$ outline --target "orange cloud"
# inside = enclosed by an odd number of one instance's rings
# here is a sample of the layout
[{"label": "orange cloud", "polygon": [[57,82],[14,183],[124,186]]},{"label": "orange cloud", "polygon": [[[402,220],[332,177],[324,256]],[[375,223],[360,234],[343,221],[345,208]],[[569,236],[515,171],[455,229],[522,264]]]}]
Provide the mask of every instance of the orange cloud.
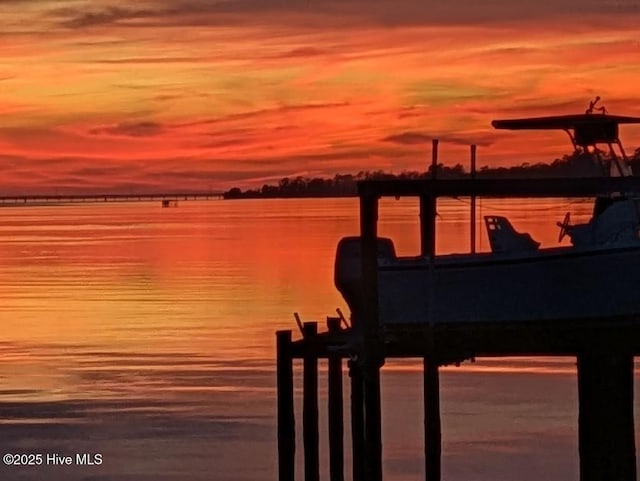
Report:
[{"label": "orange cloud", "polygon": [[[618,2],[601,17],[602,1],[557,1],[554,7],[497,2],[481,10],[470,0],[466,10],[416,1],[406,1],[402,8],[390,1],[326,2],[283,10],[280,2],[240,0],[217,2],[143,0],[129,7],[112,1],[65,0],[58,2],[3,2],[0,11],[1,42],[0,156],[11,159],[20,176],[3,169],[2,184],[12,191],[48,191],[63,184],[72,189],[116,189],[126,183],[148,190],[187,186],[196,189],[244,186],[295,174],[324,175],[377,169],[400,170],[422,168],[428,155],[429,138],[440,137],[444,163],[466,162],[469,142],[480,144],[479,163],[503,164],[552,160],[571,150],[563,133],[514,133],[493,131],[489,122],[495,118],[580,112],[599,94],[610,112],[638,115],[640,67],[636,26],[640,16],[631,3]],[[640,144],[639,130],[627,128],[627,151]],[[106,169],[117,164],[118,172]]]}]

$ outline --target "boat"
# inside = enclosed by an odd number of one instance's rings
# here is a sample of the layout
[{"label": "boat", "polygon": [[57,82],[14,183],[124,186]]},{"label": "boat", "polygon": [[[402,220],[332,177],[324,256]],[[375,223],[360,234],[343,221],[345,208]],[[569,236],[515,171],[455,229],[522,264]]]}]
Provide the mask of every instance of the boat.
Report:
[{"label": "boat", "polygon": [[162,200],[161,204],[163,208],[173,207],[177,207],[178,205],[178,200],[176,199],[162,199]]},{"label": "boat", "polygon": [[[640,195],[635,192],[615,192],[595,197],[592,216],[587,223],[572,224],[568,213],[559,224],[559,242],[569,238],[568,245],[543,248],[528,233],[516,231],[507,217],[490,215],[483,217],[491,252],[401,257],[396,255],[393,240],[386,238],[377,238],[377,312],[380,325],[389,326],[424,324],[489,324],[511,322],[599,322],[614,319],[640,319]],[[583,114],[500,120],[492,121],[493,128],[515,130],[561,130],[568,133],[574,149],[603,169],[600,179],[632,176],[629,161],[619,137],[619,124],[640,124],[640,118],[607,114],[604,109],[594,113],[597,98]],[[355,319],[366,316],[361,236],[342,238],[338,243],[335,264],[335,283]]]}]

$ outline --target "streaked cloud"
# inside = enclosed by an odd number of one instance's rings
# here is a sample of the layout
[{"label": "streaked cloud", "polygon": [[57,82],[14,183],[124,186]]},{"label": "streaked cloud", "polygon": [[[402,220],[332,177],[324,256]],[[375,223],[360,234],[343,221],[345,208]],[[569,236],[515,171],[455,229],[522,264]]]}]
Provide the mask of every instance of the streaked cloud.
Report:
[{"label": "streaked cloud", "polygon": [[[10,164],[18,176],[3,170],[3,184],[16,189],[44,189],[59,176],[94,188],[121,185],[127,180],[160,189],[174,180],[195,185],[199,176],[223,188],[307,172],[318,176],[378,169],[411,170],[423,165],[431,137],[441,139],[441,161],[455,163],[467,156],[468,143],[480,144],[479,163],[503,164],[552,160],[571,149],[562,133],[514,133],[493,131],[489,122],[495,118],[584,111],[589,100],[599,94],[610,112],[640,115],[638,23],[640,16],[626,0],[610,5],[600,0],[543,0],[525,5],[499,0],[483,5],[467,0],[442,3],[435,0],[320,2],[265,0],[142,0],[129,4],[114,0],[13,1],[0,2],[0,80],[2,84],[0,142],[1,159],[21,159]],[[624,130],[628,151],[640,143],[640,132],[631,127]],[[114,165],[123,171],[106,170],[100,177],[91,170]],[[27,175],[40,169],[47,175]],[[47,159],[67,159],[49,164]]]},{"label": "streaked cloud", "polygon": [[77,29],[78,28],[101,26],[116,23],[121,21],[134,19],[147,18],[154,16],[157,13],[150,10],[131,8],[125,8],[113,5],[109,5],[102,8],[90,6],[86,7],[80,11],[74,8],[66,8],[58,10],[57,13],[62,17],[68,17],[61,23],[66,27]]},{"label": "streaked cloud", "polygon": [[101,135],[129,136],[134,137],[146,137],[159,135],[164,131],[164,127],[157,122],[149,121],[142,121],[144,122],[130,123],[123,123],[112,126],[101,127],[97,127],[90,130],[90,134]]},{"label": "streaked cloud", "polygon": [[98,2],[78,1],[71,7],[58,8],[53,10],[61,19],[62,25],[72,28],[82,28],[118,24],[128,25],[183,26],[221,25],[230,21],[248,23],[259,18],[261,23],[288,24],[292,17],[304,18],[306,25],[318,26],[323,20],[327,26],[376,25],[389,27],[431,25],[489,24],[522,20],[564,18],[593,15],[624,15],[638,13],[638,4],[630,0],[543,0],[536,2],[517,3],[507,0],[479,3],[474,0],[455,0],[448,2],[433,0],[406,0],[400,3],[393,0],[352,0],[345,2],[338,0],[325,0],[321,2],[266,0],[142,0],[130,7],[123,7],[121,2],[104,0]]},{"label": "streaked cloud", "polygon": [[395,134],[385,137],[381,141],[402,144],[406,144],[410,145],[427,143],[432,141],[436,137],[428,135],[418,132],[404,132],[400,134]]}]

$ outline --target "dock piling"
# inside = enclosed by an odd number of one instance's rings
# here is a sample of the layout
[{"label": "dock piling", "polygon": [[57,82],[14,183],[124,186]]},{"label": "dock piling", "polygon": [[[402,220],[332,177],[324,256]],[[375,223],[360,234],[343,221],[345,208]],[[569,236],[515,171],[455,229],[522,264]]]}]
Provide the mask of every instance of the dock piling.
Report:
[{"label": "dock piling", "polygon": [[361,234],[362,270],[364,306],[360,317],[354,317],[354,327],[359,331],[362,342],[360,362],[362,366],[364,417],[364,481],[382,481],[381,399],[380,390],[380,369],[384,361],[384,355],[379,323],[378,296],[378,242],[377,231],[378,209],[378,197],[373,195],[360,197],[361,216],[360,220]]},{"label": "dock piling", "polygon": [[365,430],[365,481],[382,481],[382,447],[381,424],[381,406],[380,383],[380,366],[375,361],[371,361],[364,366],[364,388]]},{"label": "dock piling", "polygon": [[303,360],[303,433],[304,455],[304,465],[305,481],[319,481],[319,433],[318,410],[318,357],[312,344],[316,342],[318,327],[316,322],[304,322],[303,327],[304,339],[309,345],[306,350]]},{"label": "dock piling", "polygon": [[[477,215],[476,212],[476,196],[471,196],[470,217],[470,243],[471,253],[476,253],[476,219]],[[475,144],[470,146],[470,178],[475,181],[477,173],[476,168],[476,160],[477,148]]]},{"label": "dock piling", "polygon": [[[344,481],[344,437],[343,404],[342,371],[342,355],[334,353],[328,356],[328,431],[329,443],[330,481]],[[343,320],[339,317],[328,317],[327,321],[328,333],[334,334],[340,331],[340,325]]]},{"label": "dock piling", "polygon": [[438,151],[439,139],[432,139],[432,149],[431,172],[431,178],[434,179],[437,177],[438,161]]},{"label": "dock piling", "polygon": [[278,453],[279,468],[278,477],[279,481],[295,481],[295,427],[293,381],[293,360],[291,352],[292,334],[290,330],[277,332],[277,379]]},{"label": "dock piling", "polygon": [[362,371],[353,358],[348,361],[349,369],[349,375],[351,379],[351,420],[352,442],[352,477],[353,481],[362,481],[364,478],[364,409],[363,380]]},{"label": "dock piling", "polygon": [[604,351],[600,352],[581,352],[578,356],[579,425],[580,481],[636,481],[635,443],[633,401],[634,397],[633,388],[634,364],[632,354]]},{"label": "dock piling", "polygon": [[439,387],[439,368],[437,363],[426,357],[423,359],[423,377],[424,381],[423,388],[424,416],[424,443],[425,465],[425,481],[440,481],[441,477],[441,427],[440,410]]}]

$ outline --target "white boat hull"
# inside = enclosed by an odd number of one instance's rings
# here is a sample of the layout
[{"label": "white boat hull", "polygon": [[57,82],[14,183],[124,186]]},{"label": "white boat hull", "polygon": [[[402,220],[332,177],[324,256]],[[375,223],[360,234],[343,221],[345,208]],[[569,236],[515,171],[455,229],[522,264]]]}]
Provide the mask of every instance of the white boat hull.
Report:
[{"label": "white boat hull", "polygon": [[[624,316],[640,316],[640,244],[626,248],[586,250],[572,248],[548,249],[517,257],[493,254],[438,256],[432,273],[427,259],[380,259],[378,281],[379,319],[382,325],[413,324],[484,323],[562,320],[571,321],[602,319]],[[361,293],[360,257],[351,255],[349,259],[336,259],[336,283],[356,317],[361,306]]]}]

